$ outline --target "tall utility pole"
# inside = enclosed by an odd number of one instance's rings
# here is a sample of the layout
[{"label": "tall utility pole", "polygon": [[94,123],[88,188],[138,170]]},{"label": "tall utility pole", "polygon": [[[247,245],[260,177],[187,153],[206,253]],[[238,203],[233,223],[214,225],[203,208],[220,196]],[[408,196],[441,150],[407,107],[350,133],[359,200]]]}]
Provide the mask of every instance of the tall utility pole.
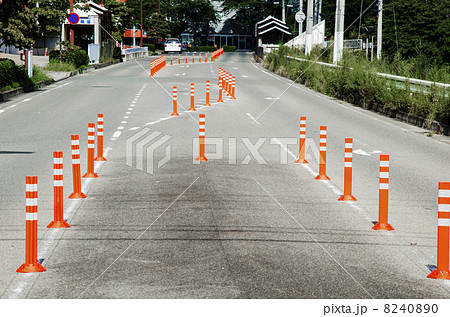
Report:
[{"label": "tall utility pole", "polygon": [[334,40],[333,57],[333,63],[335,64],[342,59],[343,46],[344,32],[344,16],[345,4],[345,0],[336,0],[336,5],[335,28]]},{"label": "tall utility pole", "polygon": [[[69,34],[70,32],[70,43],[73,44],[74,44],[74,30],[72,26],[70,28]],[[70,0],[70,13],[73,13],[73,0]]]},{"label": "tall utility pole", "polygon": [[377,59],[381,59],[382,43],[382,8],[383,2],[382,0],[378,0],[378,15],[377,34]]},{"label": "tall utility pole", "polygon": [[141,27],[141,32],[140,47],[143,47],[143,0],[141,0],[141,17],[140,21]]},{"label": "tall utility pole", "polygon": [[307,56],[311,53],[312,47],[312,37],[313,17],[313,12],[314,0],[308,0],[307,5],[306,29],[305,46],[305,55],[308,55]]},{"label": "tall utility pole", "polygon": [[318,19],[318,23],[322,22],[321,21],[321,17],[322,5],[322,0],[319,0],[318,5],[318,11],[317,15]]},{"label": "tall utility pole", "polygon": [[282,0],[282,22],[286,23],[285,22],[285,17],[286,13],[285,8],[285,0]]},{"label": "tall utility pole", "polygon": [[[303,33],[303,21],[302,21],[300,22],[299,23],[299,35]],[[299,3],[299,11],[302,12],[303,12],[303,0],[300,0]]]}]

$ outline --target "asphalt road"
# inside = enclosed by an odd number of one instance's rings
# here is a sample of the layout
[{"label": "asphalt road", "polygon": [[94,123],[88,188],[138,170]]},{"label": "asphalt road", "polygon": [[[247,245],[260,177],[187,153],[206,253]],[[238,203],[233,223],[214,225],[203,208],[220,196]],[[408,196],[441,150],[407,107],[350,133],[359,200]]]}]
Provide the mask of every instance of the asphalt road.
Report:
[{"label": "asphalt road", "polygon": [[[121,64],[59,82],[41,91],[23,95],[0,106],[0,189],[0,249],[0,292],[3,298],[450,298],[450,283],[426,278],[431,266],[436,264],[437,188],[439,181],[450,181],[450,142],[448,138],[428,135],[426,131],[332,99],[266,71],[253,61],[249,53],[225,53],[215,62],[167,66],[153,78],[148,77],[150,58]],[[68,229],[46,229],[53,216],[52,151],[64,151],[64,186],[65,198],[72,192],[70,134],[80,134],[82,173],[86,171],[87,123],[96,121],[96,113],[104,113],[106,162],[96,165],[100,178],[83,182],[84,200],[65,200],[65,215],[72,227]],[[14,271],[24,262],[25,178],[28,174],[39,176],[39,235],[38,256],[48,271],[34,274],[19,274]],[[144,128],[171,139],[153,150],[153,174],[136,168],[136,141],[133,148],[133,166],[126,165],[126,143]],[[396,231],[381,232],[370,229],[378,216],[379,154],[390,154],[390,198],[389,221]],[[353,174],[353,194],[359,200],[354,203],[338,202],[343,186],[344,141],[346,137],[354,137]],[[332,181],[314,181],[318,169],[314,147],[318,145],[320,124],[328,127],[327,174]],[[292,143],[299,135],[299,116],[307,116],[310,165],[293,165],[299,146]],[[206,145],[207,162],[193,164],[198,133],[198,113],[206,113],[206,137],[220,146]],[[236,76],[236,100],[225,99],[225,103],[218,103],[218,66]],[[172,88],[178,86],[179,117],[172,117]],[[196,112],[188,112],[191,82],[195,83]],[[205,80],[211,80],[211,107],[205,107]],[[171,157],[164,165],[160,166],[169,152]]]}]

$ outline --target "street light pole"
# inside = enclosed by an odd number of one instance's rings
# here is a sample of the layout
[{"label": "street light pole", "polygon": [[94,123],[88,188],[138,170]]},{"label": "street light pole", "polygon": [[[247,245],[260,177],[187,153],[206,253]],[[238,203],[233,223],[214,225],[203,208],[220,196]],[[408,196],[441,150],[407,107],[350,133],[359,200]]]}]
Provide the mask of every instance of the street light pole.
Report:
[{"label": "street light pole", "polygon": [[337,0],[336,6],[335,29],[333,53],[333,63],[335,64],[342,59],[343,48],[344,30],[344,16],[345,4],[345,0]]},{"label": "street light pole", "polygon": [[313,0],[308,0],[307,5],[306,27],[305,48],[305,55],[308,56],[310,55],[312,48],[312,37],[313,17],[313,4],[314,6]]}]

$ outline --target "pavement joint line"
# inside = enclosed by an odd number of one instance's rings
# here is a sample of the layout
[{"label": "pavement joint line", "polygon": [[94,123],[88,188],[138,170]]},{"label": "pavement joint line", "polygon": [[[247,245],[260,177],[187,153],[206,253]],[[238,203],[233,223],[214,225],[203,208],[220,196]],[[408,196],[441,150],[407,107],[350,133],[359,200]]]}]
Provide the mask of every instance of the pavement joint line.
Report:
[{"label": "pavement joint line", "polygon": [[[412,248],[411,246],[407,247],[410,251],[408,253],[400,248],[402,245],[409,245],[409,242],[400,236],[395,232],[389,232],[377,231],[378,234],[390,240],[391,243],[400,250],[400,252],[410,259],[412,263],[425,273],[428,273],[427,265],[433,262],[428,259],[423,253]],[[348,201],[343,203],[348,205],[352,208],[357,211],[358,216],[364,220],[370,227],[373,225],[372,218],[369,212],[355,202]],[[330,181],[319,181],[332,191],[338,196],[342,196],[342,191],[337,186]],[[275,138],[274,141],[286,149],[288,153],[294,160],[298,157],[283,144],[279,140]],[[450,293],[450,281],[440,280],[442,288]],[[308,164],[301,164],[301,166],[307,170],[312,176],[316,176],[318,173],[313,170]]]},{"label": "pavement joint line", "polygon": [[299,222],[277,201],[275,197],[268,192],[266,188],[265,188],[253,177],[251,178],[275,201],[277,205],[287,213],[301,228],[326,254],[353,280],[371,299],[375,299],[374,298],[366,288],[349,272],[341,265],[339,261],[337,261],[321,243]]},{"label": "pavement joint line", "polygon": [[247,116],[255,123],[259,125],[261,123],[257,121],[250,113],[246,113]]},{"label": "pavement joint line", "polygon": [[88,285],[86,289],[78,296],[78,300],[82,297],[84,293],[88,291],[109,269],[135,244],[137,240],[139,240],[141,236],[147,232],[159,218],[163,216],[167,210],[169,210],[174,203],[177,202],[180,197],[184,195],[184,193],[190,189],[190,187],[201,177],[197,177],[180,195],[176,197],[162,213],[143,231],[137,236],[135,240],[133,240],[123,252],[104,270],[101,274],[96,277],[92,283]]}]

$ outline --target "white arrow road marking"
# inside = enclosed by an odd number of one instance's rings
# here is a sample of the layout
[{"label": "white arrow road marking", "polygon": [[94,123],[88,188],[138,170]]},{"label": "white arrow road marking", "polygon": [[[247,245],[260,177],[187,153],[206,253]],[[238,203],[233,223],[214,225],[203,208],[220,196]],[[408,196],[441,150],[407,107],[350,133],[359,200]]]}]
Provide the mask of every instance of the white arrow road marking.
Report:
[{"label": "white arrow road marking", "polygon": [[370,154],[361,149],[357,149],[359,150],[354,150],[353,153],[364,156],[371,156]]}]

